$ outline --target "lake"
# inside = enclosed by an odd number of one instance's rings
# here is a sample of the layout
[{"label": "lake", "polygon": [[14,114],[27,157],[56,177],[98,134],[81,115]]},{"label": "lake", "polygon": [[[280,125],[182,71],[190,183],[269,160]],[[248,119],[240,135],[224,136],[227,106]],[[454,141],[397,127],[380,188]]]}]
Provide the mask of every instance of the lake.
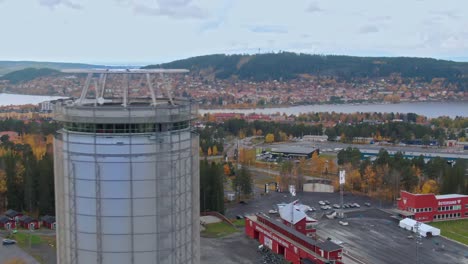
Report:
[{"label": "lake", "polygon": [[248,109],[199,109],[200,114],[209,113],[241,113],[248,114],[253,113],[262,114],[285,113],[288,115],[297,115],[301,113],[318,112],[333,112],[343,113],[366,112],[383,112],[406,113],[414,113],[430,117],[448,116],[453,118],[456,116],[468,117],[468,102],[404,102],[406,103],[392,104],[343,104],[333,105],[329,104],[319,105],[305,105],[288,107]]},{"label": "lake", "polygon": [[[396,104],[345,104],[333,105],[329,104],[319,105],[306,105],[287,107],[264,108],[252,109],[199,109],[200,114],[221,112],[219,113],[242,113],[246,114],[255,113],[263,114],[284,113],[288,115],[297,115],[301,113],[318,112],[340,112],[344,113],[365,112],[377,112],[414,113],[429,117],[448,116],[452,117],[459,116],[468,117],[468,102],[419,102],[409,103],[408,102]],[[0,106],[28,104],[37,104],[44,101],[59,99],[64,97],[50,96],[26,95],[0,93]]]},{"label": "lake", "polygon": [[63,98],[65,97],[51,96],[29,95],[12,94],[0,93],[0,106],[16,105],[33,104],[38,104],[45,101],[55,100],[56,99]]}]

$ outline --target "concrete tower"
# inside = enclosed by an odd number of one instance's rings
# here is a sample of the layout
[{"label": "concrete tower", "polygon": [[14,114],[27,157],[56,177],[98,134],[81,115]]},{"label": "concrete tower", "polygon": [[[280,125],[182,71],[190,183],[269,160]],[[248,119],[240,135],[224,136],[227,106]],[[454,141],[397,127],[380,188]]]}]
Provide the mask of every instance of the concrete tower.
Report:
[{"label": "concrete tower", "polygon": [[[55,108],[55,119],[64,125],[55,138],[55,180],[57,231],[57,258],[59,264],[131,264],[136,263],[147,264],[156,263],[160,264],[199,263],[199,177],[198,136],[191,130],[191,121],[196,117],[197,106],[189,100],[173,98],[168,90],[165,98],[158,97],[152,83],[156,73],[160,74],[163,81],[158,87],[165,87],[164,74],[187,72],[184,70],[91,70],[70,72],[88,74],[80,99],[58,102]],[[145,82],[150,95],[145,98],[131,95],[129,87],[140,79],[138,88],[142,88]]]}]

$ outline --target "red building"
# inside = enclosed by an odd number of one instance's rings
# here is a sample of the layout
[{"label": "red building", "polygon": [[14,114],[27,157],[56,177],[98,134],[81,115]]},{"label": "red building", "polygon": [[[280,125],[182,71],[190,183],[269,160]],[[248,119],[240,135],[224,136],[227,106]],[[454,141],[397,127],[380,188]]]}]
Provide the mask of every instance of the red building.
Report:
[{"label": "red building", "polygon": [[11,209],[10,209],[5,212],[5,216],[9,217],[12,220],[18,221],[21,216],[22,218],[23,214]]},{"label": "red building", "polygon": [[28,216],[23,216],[19,218],[19,222],[20,226],[26,229],[39,229],[40,227],[40,221],[38,221],[38,220]]},{"label": "red building", "polygon": [[4,216],[0,216],[0,229],[6,229],[4,230],[15,229],[16,227],[16,221],[9,218],[10,217]]},{"label": "red building", "polygon": [[398,209],[403,211],[402,215],[421,222],[442,221],[448,220],[468,218],[468,195],[452,194],[443,195],[425,194],[413,194],[405,191],[401,191],[399,200],[398,201]]},{"label": "red building", "polygon": [[41,226],[45,227],[49,229],[54,230],[56,229],[56,221],[55,217],[46,215],[46,216],[41,217]]},{"label": "red building", "polygon": [[248,236],[259,241],[263,245],[267,247],[275,253],[283,255],[286,260],[294,264],[309,263],[323,264],[328,263],[343,264],[342,259],[342,247],[328,240],[322,241],[312,239],[279,221],[275,220],[264,214],[259,214],[245,217],[245,231]]},{"label": "red building", "polygon": [[285,205],[279,209],[280,216],[283,223],[288,226],[293,228],[299,232],[307,236],[312,237],[315,235],[316,230],[314,227],[314,225],[317,221],[314,219],[307,216],[305,212],[301,209],[301,205],[295,204],[296,203],[291,203]]}]

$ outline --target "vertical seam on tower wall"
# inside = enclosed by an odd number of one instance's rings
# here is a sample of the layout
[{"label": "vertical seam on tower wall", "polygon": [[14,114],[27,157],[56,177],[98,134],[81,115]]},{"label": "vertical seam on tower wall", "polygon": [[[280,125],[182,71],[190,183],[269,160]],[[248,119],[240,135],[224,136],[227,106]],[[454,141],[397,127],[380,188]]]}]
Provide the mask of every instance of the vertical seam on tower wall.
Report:
[{"label": "vertical seam on tower wall", "polygon": [[[132,128],[130,128],[129,139],[129,162],[130,172],[129,170],[130,176],[130,212],[131,218],[130,216],[131,234],[131,263],[133,264],[135,263],[134,248],[134,241],[135,237],[134,232],[134,206],[133,201],[134,203],[133,190],[133,166],[132,159],[133,161],[132,152],[132,143],[133,133]],[[130,108],[126,108],[128,112],[128,123],[130,123],[131,119],[131,110]]]},{"label": "vertical seam on tower wall", "polygon": [[[94,129],[94,155],[96,183],[95,187],[96,189],[96,217],[97,251],[97,263],[101,264],[103,260],[102,243],[102,214],[101,209],[102,211],[101,188],[101,179],[100,170],[97,158],[97,136],[96,129]],[[94,108],[93,111],[93,123],[96,119],[96,113]]]}]

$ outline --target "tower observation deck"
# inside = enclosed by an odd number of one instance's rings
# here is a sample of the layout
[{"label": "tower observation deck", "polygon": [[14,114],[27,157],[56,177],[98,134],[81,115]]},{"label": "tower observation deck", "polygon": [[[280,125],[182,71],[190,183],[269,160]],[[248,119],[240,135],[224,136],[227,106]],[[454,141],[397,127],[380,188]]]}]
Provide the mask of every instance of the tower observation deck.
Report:
[{"label": "tower observation deck", "polygon": [[170,264],[189,263],[198,264],[200,260],[199,247],[199,178],[198,135],[192,131],[191,122],[197,116],[197,105],[189,99],[172,98],[167,74],[184,74],[187,70],[75,70],[66,72],[77,74],[86,74],[86,80],[80,97],[75,100],[65,100],[56,104],[53,118],[63,124],[54,141],[57,232],[57,263],[72,264],[166,263]]}]

